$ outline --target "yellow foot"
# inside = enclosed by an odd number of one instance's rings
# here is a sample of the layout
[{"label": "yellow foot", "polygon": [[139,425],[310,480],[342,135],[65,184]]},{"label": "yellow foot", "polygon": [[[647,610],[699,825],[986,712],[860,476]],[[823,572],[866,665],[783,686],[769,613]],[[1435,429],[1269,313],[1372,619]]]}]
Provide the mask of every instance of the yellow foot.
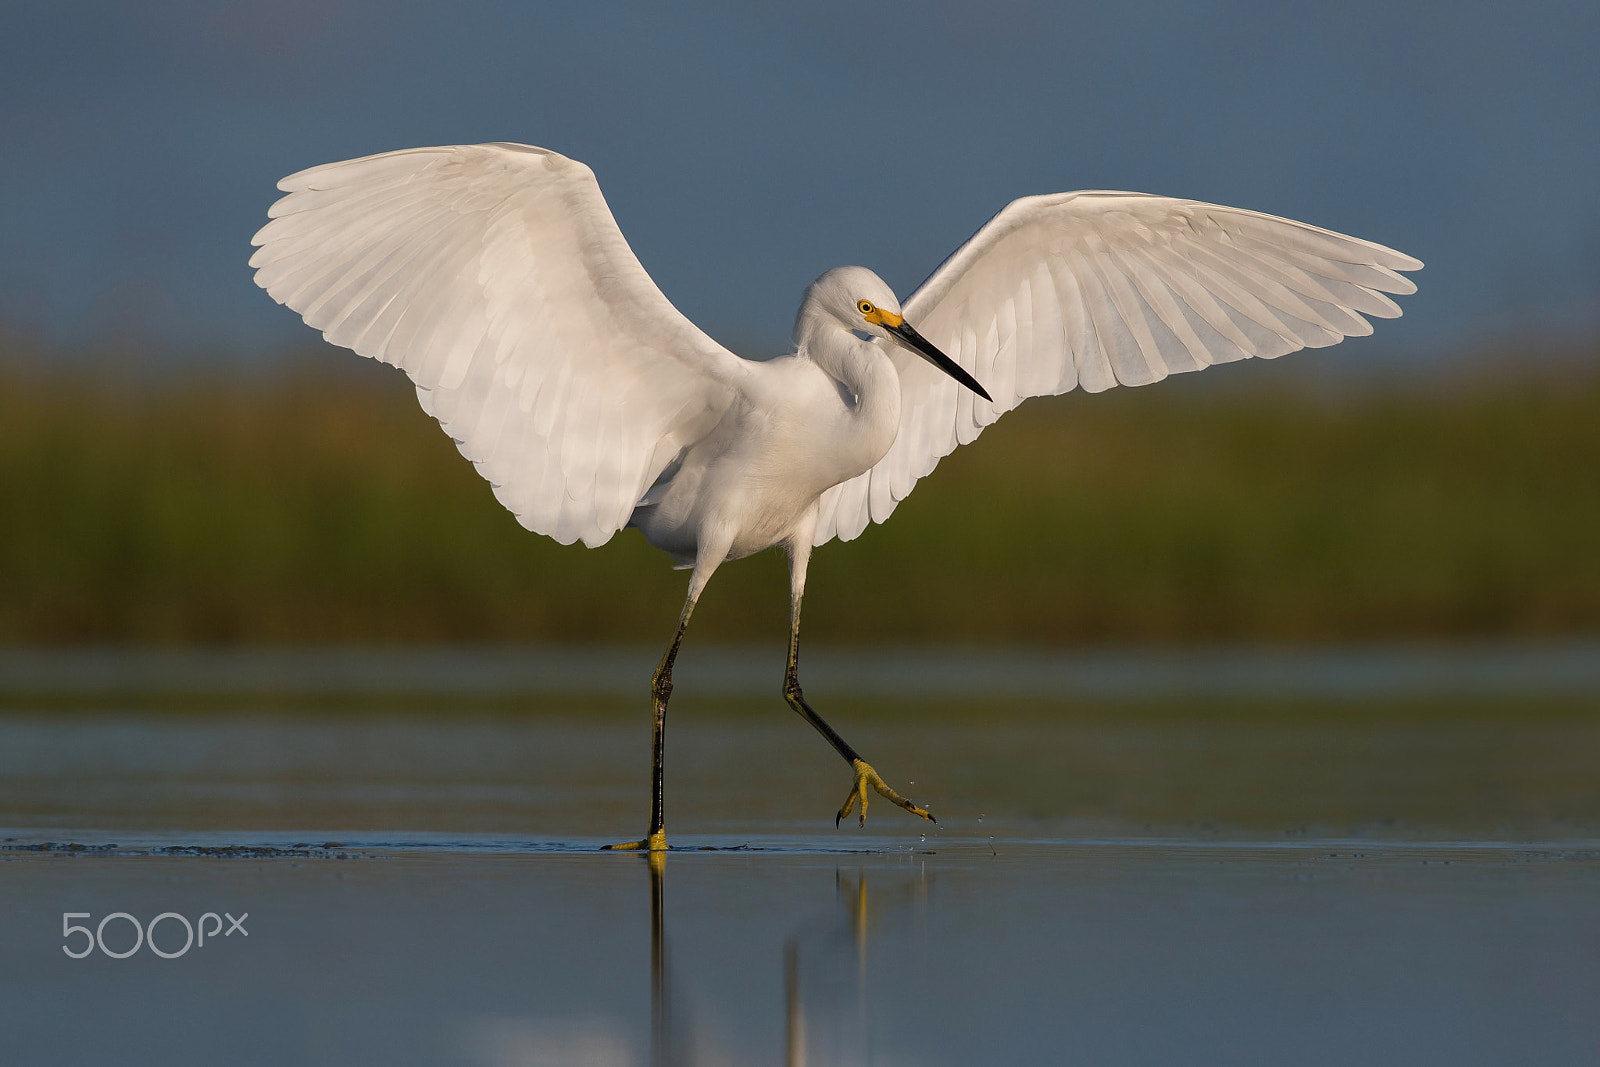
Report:
[{"label": "yellow foot", "polygon": [[668,847],[663,829],[651,833],[647,838],[637,841],[603,846],[601,850],[637,850],[653,852],[667,851]]},{"label": "yellow foot", "polygon": [[870,765],[857,758],[852,764],[855,777],[853,787],[836,818],[836,827],[854,808],[858,799],[860,803],[859,825],[864,827],[868,798],[868,785],[882,796],[907,810],[932,822],[937,822],[931,813],[903,797],[890,788]]}]

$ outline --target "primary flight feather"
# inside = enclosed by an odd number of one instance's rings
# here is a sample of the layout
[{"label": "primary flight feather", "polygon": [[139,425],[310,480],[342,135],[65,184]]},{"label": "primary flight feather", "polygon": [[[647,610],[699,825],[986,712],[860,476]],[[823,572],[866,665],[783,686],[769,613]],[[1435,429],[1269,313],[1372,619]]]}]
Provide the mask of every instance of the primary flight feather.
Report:
[{"label": "primary flight feather", "polygon": [[1381,245],[1258,212],[1137,193],[1096,191],[1022,197],[991,219],[904,302],[865,267],[836,268],[809,286],[796,320],[794,353],[759,362],[728,352],[678,312],[650,279],[621,235],[589,167],[546,149],[501,143],[404,150],[311,168],[285,178],[250,261],[257,283],[334,343],[406,370],[422,401],[524,526],[562,542],[599,546],[630,524],[693,571],[677,632],[652,682],[656,745],[650,832],[628,847],[665,848],[662,747],[672,664],[700,591],[719,564],[781,543],[791,556],[791,637],[784,696],[851,763],[855,780],[839,819],[874,790],[920,816],[932,816],[898,794],[806,704],[797,681],[799,610],[811,548],[882,522],[941,458],[1028,397],[1140,384],[1219,363],[1322,346],[1372,331],[1368,318],[1401,314],[1387,294],[1411,294],[1419,261]]}]

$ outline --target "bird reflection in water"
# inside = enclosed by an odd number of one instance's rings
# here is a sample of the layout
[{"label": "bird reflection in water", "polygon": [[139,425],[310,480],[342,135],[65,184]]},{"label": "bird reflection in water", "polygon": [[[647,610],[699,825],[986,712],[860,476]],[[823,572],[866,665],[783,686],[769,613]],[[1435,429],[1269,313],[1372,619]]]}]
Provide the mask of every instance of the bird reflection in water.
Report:
[{"label": "bird reflection in water", "polygon": [[[782,958],[784,1009],[784,1063],[789,1067],[801,1067],[808,1063],[808,1047],[814,1031],[828,1053],[823,1062],[836,1062],[851,1044],[870,1057],[872,1040],[868,994],[869,948],[873,926],[913,905],[926,906],[929,884],[921,864],[912,878],[893,889],[869,892],[867,872],[860,868],[852,875],[836,869],[836,906],[800,922],[784,943]],[[665,878],[667,851],[646,853],[650,887],[651,925],[651,1067],[677,1067],[697,1062],[687,1020],[677,1008],[666,931]],[[854,987],[853,1005],[833,998]],[[813,998],[808,1013],[807,993]]]},{"label": "bird reflection in water", "polygon": [[647,852],[651,899],[651,1067],[674,1067],[692,1062],[681,1042],[681,1029],[674,1026],[669,962],[665,930],[665,904],[664,887],[666,860],[666,851]]}]

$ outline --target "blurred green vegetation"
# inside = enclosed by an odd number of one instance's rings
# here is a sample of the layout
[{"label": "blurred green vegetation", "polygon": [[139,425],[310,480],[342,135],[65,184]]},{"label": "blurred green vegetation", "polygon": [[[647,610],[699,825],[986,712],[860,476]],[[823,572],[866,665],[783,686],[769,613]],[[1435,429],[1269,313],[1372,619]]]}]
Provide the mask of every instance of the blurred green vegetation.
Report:
[{"label": "blurred green vegetation", "polygon": [[[1051,645],[1087,642],[1294,642],[1473,637],[1546,637],[1600,632],[1600,374],[1589,372],[1334,388],[1244,366],[1142,389],[1032,401],[943,462],[887,524],[813,558],[805,631],[812,642],[975,641]],[[9,643],[128,642],[665,641],[679,606],[685,577],[630,530],[599,551],[562,546],[522,530],[418,405],[403,375],[338,352],[222,371],[187,362],[150,375],[107,359],[56,366],[38,356],[0,355],[0,637]],[[695,639],[781,640],[787,624],[785,562],[775,551],[719,571],[696,617]]]}]

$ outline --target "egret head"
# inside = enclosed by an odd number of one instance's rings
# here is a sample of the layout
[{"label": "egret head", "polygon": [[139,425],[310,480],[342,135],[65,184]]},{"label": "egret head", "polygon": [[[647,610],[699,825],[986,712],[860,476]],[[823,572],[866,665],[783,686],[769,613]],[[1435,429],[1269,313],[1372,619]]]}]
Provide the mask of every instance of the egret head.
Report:
[{"label": "egret head", "polygon": [[902,316],[900,304],[892,289],[873,272],[863,267],[847,266],[828,271],[808,287],[796,327],[797,336],[803,336],[816,316],[832,320],[858,336],[889,341],[917,354],[986,400],[992,398],[968,373],[919,334]]}]

